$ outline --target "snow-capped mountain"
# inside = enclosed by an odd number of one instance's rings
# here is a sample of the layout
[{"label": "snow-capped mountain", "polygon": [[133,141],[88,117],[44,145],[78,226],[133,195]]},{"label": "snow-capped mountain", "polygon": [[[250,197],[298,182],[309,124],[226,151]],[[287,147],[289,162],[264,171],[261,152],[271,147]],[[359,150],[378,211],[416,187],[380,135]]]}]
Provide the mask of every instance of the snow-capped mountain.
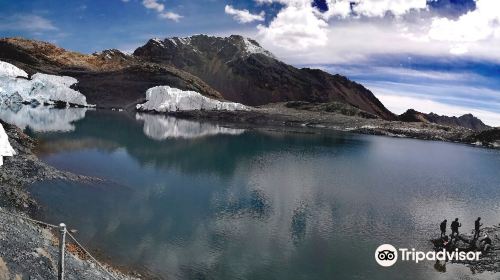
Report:
[{"label": "snow-capped mountain", "polygon": [[320,70],[310,69],[299,69],[281,62],[272,54],[264,49],[254,40],[236,35],[225,37],[214,37],[203,35],[182,38],[152,39],[132,54],[126,54],[118,50],[107,50],[89,55],[68,51],[48,43],[17,38],[0,39],[0,60],[10,63],[30,74],[41,73],[73,77],[79,81],[71,88],[82,93],[89,104],[95,104],[100,107],[132,107],[145,101],[145,93],[148,89],[158,86],[168,86],[185,91],[193,91],[209,98],[240,103],[246,105],[260,105],[273,102],[294,101],[325,102],[335,101],[351,105],[374,115],[387,119],[395,119],[394,115],[366,88],[340,75],[332,75]]},{"label": "snow-capped mountain", "polygon": [[181,38],[151,39],[143,46],[135,50],[134,55],[142,60],[162,64],[171,65],[199,77],[216,90],[227,100],[248,105],[259,105],[275,102],[297,100],[315,102],[337,101],[347,103],[375,115],[389,119],[395,118],[372,93],[361,85],[351,81],[341,75],[332,75],[320,70],[308,69],[299,69],[281,62],[272,54],[264,49],[254,40],[237,35],[226,37],[215,37],[203,35],[196,35],[191,37]]}]

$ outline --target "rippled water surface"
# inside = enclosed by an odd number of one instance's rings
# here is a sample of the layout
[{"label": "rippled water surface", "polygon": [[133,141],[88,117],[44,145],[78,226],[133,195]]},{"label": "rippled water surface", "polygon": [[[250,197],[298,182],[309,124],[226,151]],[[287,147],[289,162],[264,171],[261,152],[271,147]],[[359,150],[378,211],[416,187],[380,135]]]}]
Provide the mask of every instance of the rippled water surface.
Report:
[{"label": "rippled water surface", "polygon": [[374,250],[380,244],[389,243],[395,246],[431,250],[429,239],[438,234],[438,224],[442,219],[460,217],[463,231],[471,231],[475,217],[481,216],[486,225],[498,224],[500,220],[500,152],[448,143],[326,132],[319,134],[250,130],[149,115],[132,115],[116,112],[87,111],[65,131],[33,132],[41,142],[38,152],[44,161],[61,169],[106,179],[100,184],[53,182],[40,183],[30,188],[33,194],[45,207],[45,219],[54,222],[64,221],[78,231],[78,237],[86,244],[119,265],[146,271],[158,277],[167,279],[496,279],[500,276],[487,273],[473,274],[466,266],[446,264],[446,272],[438,272],[430,262],[418,264],[405,263],[382,269],[374,261]]}]

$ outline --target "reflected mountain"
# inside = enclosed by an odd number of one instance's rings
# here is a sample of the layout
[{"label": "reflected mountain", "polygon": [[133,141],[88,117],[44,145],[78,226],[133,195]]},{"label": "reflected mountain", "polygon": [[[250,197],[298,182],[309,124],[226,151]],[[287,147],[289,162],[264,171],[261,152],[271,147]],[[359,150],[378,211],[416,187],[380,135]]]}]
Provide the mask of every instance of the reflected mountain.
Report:
[{"label": "reflected mountain", "polygon": [[[480,216],[490,224],[496,223],[500,206],[499,172],[500,155],[497,151],[447,143],[336,133],[319,135],[249,129],[238,135],[219,134],[203,137],[155,140],[144,134],[144,122],[125,112],[88,111],[86,118],[76,122],[74,131],[66,133],[36,133],[46,148],[43,159],[52,165],[79,173],[104,178],[104,182],[90,185],[76,182],[42,182],[32,186],[30,192],[41,205],[46,205],[43,219],[53,223],[64,222],[78,230],[78,238],[88,246],[97,248],[116,263],[125,267],[142,268],[161,279],[352,279],[387,279],[387,270],[381,270],[373,258],[373,251],[382,241],[401,247],[431,249],[429,237],[438,233],[437,224],[445,217],[461,217],[464,229],[472,228],[474,219]],[[438,277],[431,261],[418,266],[395,266],[402,279],[470,279],[467,267],[447,264],[446,278]]]}]

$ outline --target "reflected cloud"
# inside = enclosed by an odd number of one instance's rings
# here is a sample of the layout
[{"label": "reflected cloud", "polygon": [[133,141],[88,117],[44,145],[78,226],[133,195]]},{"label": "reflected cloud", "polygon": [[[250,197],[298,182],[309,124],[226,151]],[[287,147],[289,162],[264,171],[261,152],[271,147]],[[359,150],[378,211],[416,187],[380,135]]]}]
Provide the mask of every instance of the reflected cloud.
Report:
[{"label": "reflected cloud", "polygon": [[40,106],[34,107],[26,105],[21,106],[11,107],[4,107],[0,108],[0,119],[8,123],[15,125],[21,129],[29,128],[36,132],[67,132],[76,130],[73,123],[84,118],[88,109],[89,108],[74,108],[58,109],[46,106]]},{"label": "reflected cloud", "polygon": [[211,136],[220,134],[231,135],[240,135],[246,130],[242,129],[238,129],[223,127],[216,124],[184,120],[162,115],[156,115],[144,113],[136,113],[136,119],[144,122],[144,130],[145,135],[155,140],[163,140],[171,138],[179,138],[190,139]]}]

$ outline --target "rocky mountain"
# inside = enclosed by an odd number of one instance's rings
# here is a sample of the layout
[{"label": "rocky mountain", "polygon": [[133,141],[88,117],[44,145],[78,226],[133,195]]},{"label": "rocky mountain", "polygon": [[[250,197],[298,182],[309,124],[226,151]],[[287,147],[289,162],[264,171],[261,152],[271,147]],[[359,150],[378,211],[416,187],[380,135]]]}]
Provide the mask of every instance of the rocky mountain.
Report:
[{"label": "rocky mountain", "polygon": [[405,122],[416,122],[433,123],[448,126],[462,127],[471,129],[477,131],[482,131],[490,129],[491,127],[486,125],[479,119],[471,114],[466,114],[459,117],[453,117],[438,115],[434,113],[427,114],[419,112],[413,109],[409,109],[404,113],[398,116],[398,120]]},{"label": "rocky mountain", "polygon": [[322,102],[340,102],[348,104],[374,115],[387,119],[396,118],[370,91],[361,85],[339,75],[332,75],[320,70],[304,68],[300,69],[286,64],[275,58],[272,54],[261,47],[256,41],[236,35],[224,38],[199,35],[190,37],[184,38],[151,39],[143,46],[135,50],[134,56],[144,61],[165,65],[169,65],[190,73],[198,77],[220,93],[227,100],[248,105],[261,105],[273,102],[293,101]]},{"label": "rocky mountain", "polygon": [[195,76],[171,66],[145,62],[131,55],[124,54],[118,50],[108,50],[90,55],[83,54],[66,50],[45,42],[15,38],[0,39],[0,60],[10,63],[26,71],[31,75],[37,72],[59,75],[66,75],[78,79],[78,83],[72,87],[85,95],[88,103],[104,107],[123,107],[134,106],[138,103],[144,101],[146,90],[154,86],[167,85],[184,90],[193,90],[211,98],[222,99],[220,93]]}]

